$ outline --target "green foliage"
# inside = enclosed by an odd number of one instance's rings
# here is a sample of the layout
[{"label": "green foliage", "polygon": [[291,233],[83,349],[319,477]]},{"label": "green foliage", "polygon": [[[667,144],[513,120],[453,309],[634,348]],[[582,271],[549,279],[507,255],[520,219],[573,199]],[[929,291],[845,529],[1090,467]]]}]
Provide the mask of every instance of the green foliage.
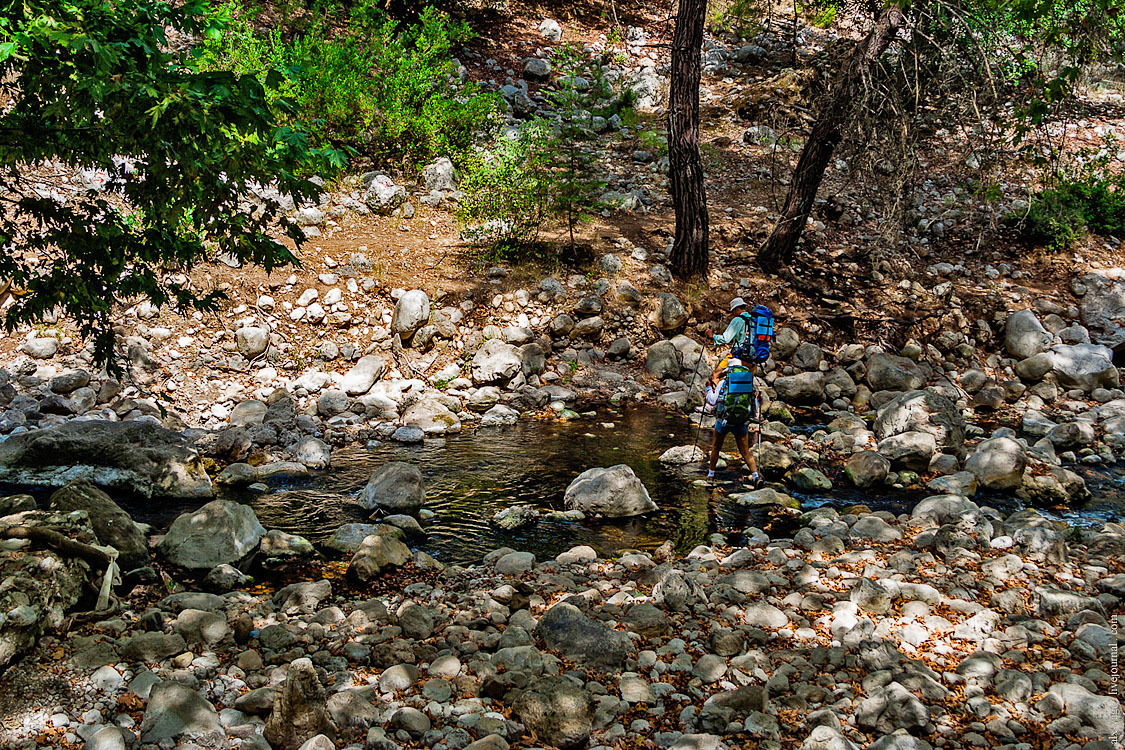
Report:
[{"label": "green foliage", "polygon": [[814,4],[808,9],[810,16],[811,23],[815,26],[825,29],[830,28],[835,21],[837,15],[840,9],[839,4],[834,2],[819,4]]},{"label": "green foliage", "polygon": [[403,161],[416,165],[442,154],[457,158],[470,146],[475,133],[493,126],[500,108],[497,95],[483,93],[474,82],[460,83],[452,53],[455,45],[472,37],[468,25],[430,7],[422,11],[415,25],[403,28],[367,0],[361,0],[344,19],[338,11],[316,16],[300,31],[288,39],[276,27],[264,35],[256,35],[245,13],[232,7],[230,13],[241,18],[232,32],[205,45],[201,58],[206,69],[229,69],[258,75],[263,82],[272,71],[282,73],[270,94],[293,99],[296,106],[293,115],[320,142],[345,146],[382,162]]},{"label": "green foliage", "polygon": [[[560,75],[552,101],[558,115],[554,147],[549,153],[552,177],[551,212],[564,218],[572,249],[575,243],[574,231],[577,224],[600,206],[597,197],[607,184],[598,175],[597,159],[590,142],[597,140],[591,127],[592,121],[591,107],[611,97],[612,91],[599,64],[591,66],[579,45],[565,44],[556,50],[552,63]],[[590,79],[582,76],[589,69]]]},{"label": "green foliage", "polygon": [[728,0],[709,3],[710,14],[709,25],[715,32],[728,32],[743,37],[749,36],[757,31],[761,19],[765,13],[762,5],[770,0]]},{"label": "green foliage", "polygon": [[534,243],[547,213],[549,184],[546,157],[551,145],[549,125],[543,121],[534,121],[501,140],[493,149],[475,154],[467,158],[460,187],[463,194],[455,212],[458,220],[468,228],[466,235],[475,242],[489,248],[495,260],[505,259]]},{"label": "green foliage", "polygon": [[558,219],[567,231],[571,248],[575,245],[574,233],[577,225],[601,207],[598,197],[607,183],[600,178],[594,118],[628,114],[633,99],[629,92],[618,89],[607,78],[599,60],[591,58],[579,45],[561,45],[552,60],[558,78],[549,99],[554,117],[530,121],[494,146],[470,159],[460,186],[463,196],[456,212],[459,220],[466,228],[466,236],[488,248],[494,259],[510,258],[536,243],[543,224]]},{"label": "green foliage", "polygon": [[647,129],[637,133],[638,139],[644,147],[647,150],[654,154],[659,158],[668,155],[668,147],[666,131],[655,129]]},{"label": "green foliage", "polygon": [[1113,139],[1107,136],[1106,147],[1100,153],[1082,161],[1081,166],[1065,171],[1058,175],[1053,185],[1039,192],[1034,198],[1022,227],[1025,234],[1031,240],[1045,243],[1053,249],[1064,249],[1078,241],[1088,232],[1104,235],[1125,236],[1125,174],[1113,174],[1108,168]]},{"label": "green foliage", "polygon": [[[277,113],[292,106],[284,97],[270,98],[259,79],[226,71],[201,71],[169,41],[168,30],[197,38],[219,39],[229,19],[213,11],[205,0],[13,0],[0,17],[0,98],[7,103],[0,115],[0,276],[27,290],[9,309],[4,320],[8,330],[56,311],[75,323],[83,336],[92,337],[98,361],[111,359],[113,351],[112,308],[142,298],[183,308],[213,309],[221,295],[194,287],[185,274],[197,263],[223,253],[268,269],[297,262],[291,250],[268,234],[279,222],[296,244],[303,235],[283,217],[277,200],[264,199],[258,212],[241,211],[240,203],[264,184],[299,202],[315,199],[320,188],[297,175],[319,164],[340,164],[338,152],[312,149],[303,130],[279,124]],[[33,166],[49,159],[71,168],[102,170],[108,189],[65,193],[61,198],[35,191]]]}]

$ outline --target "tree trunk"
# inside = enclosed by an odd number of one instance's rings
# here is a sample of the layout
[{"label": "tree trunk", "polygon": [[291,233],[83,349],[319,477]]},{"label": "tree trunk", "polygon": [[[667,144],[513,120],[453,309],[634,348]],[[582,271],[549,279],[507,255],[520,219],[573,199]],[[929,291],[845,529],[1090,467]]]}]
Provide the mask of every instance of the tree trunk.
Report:
[{"label": "tree trunk", "polygon": [[872,67],[886,50],[906,20],[898,6],[892,4],[883,11],[872,30],[855,51],[834,85],[829,101],[821,112],[803,149],[789,186],[781,217],[758,255],[758,260],[763,269],[774,270],[791,260],[812,209],[818,189],[835,148],[842,138],[842,129]]},{"label": "tree trunk", "polygon": [[671,255],[672,272],[682,278],[705,275],[709,261],[707,204],[698,138],[699,114],[699,90],[701,74],[701,51],[707,0],[680,0],[671,53],[671,71],[668,130],[670,173],[670,190],[675,212],[675,237]]}]

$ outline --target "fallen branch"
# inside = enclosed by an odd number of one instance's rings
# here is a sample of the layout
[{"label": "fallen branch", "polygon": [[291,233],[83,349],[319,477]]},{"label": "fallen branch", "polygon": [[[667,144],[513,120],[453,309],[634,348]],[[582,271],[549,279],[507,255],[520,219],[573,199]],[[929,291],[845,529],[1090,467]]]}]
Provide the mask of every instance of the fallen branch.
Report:
[{"label": "fallen branch", "polygon": [[89,562],[103,566],[107,566],[116,561],[117,554],[115,550],[79,542],[59,532],[46,528],[17,525],[0,525],[0,538],[15,539],[22,539],[43,544],[61,553],[71,556],[79,557]]},{"label": "fallen branch", "polygon": [[64,625],[62,632],[68,632],[74,621],[85,621],[104,618],[116,612],[120,606],[118,599],[113,595],[112,587],[120,583],[119,567],[117,563],[118,551],[114,548],[87,544],[73,539],[57,531],[45,528],[17,525],[0,525],[0,538],[13,539],[22,539],[41,544],[67,556],[78,557],[92,564],[104,567],[105,571],[98,589],[98,596],[94,610],[85,613],[73,614]]}]

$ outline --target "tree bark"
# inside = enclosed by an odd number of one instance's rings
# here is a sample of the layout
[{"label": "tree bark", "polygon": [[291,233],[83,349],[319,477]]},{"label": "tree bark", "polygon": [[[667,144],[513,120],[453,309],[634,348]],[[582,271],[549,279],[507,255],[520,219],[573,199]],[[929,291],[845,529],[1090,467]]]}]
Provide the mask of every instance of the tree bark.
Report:
[{"label": "tree bark", "polygon": [[673,201],[676,221],[674,242],[671,253],[672,272],[683,279],[706,274],[709,260],[708,217],[703,170],[699,148],[699,92],[701,73],[701,51],[706,11],[706,0],[680,0],[671,53],[671,70],[668,127],[671,196]]},{"label": "tree bark", "polygon": [[872,67],[886,50],[906,20],[899,6],[892,4],[883,11],[872,30],[855,51],[834,85],[831,96],[818,118],[802,151],[791,181],[779,220],[757,257],[762,269],[775,270],[792,259],[801,235],[812,210],[817,192],[835,148],[841,140],[843,127]]}]

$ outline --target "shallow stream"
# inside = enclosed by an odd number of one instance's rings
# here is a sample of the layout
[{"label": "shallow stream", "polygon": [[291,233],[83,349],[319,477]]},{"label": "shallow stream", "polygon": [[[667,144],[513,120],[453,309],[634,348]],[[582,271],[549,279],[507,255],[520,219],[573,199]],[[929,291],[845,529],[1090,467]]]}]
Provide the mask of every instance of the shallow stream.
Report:
[{"label": "shallow stream", "polygon": [[[370,449],[359,446],[333,452],[333,468],[305,479],[276,484],[265,495],[243,492],[227,495],[252,506],[264,526],[301,534],[315,543],[325,541],[340,524],[367,521],[369,513],[358,506],[356,498],[373,471],[387,461],[400,460],[419,466],[426,482],[426,507],[437,515],[424,525],[427,539],[411,545],[445,562],[472,563],[501,545],[533,552],[543,560],[577,544],[587,544],[607,555],[623,549],[652,549],[670,539],[679,551],[687,551],[717,530],[734,534],[745,527],[779,522],[777,512],[743,508],[729,501],[726,494],[746,490],[741,467],[719,472],[719,484],[706,487],[694,484],[701,474],[697,467],[664,467],[657,458],[668,448],[693,442],[695,430],[685,417],[653,407],[603,408],[595,416],[572,421],[522,420],[514,426],[477,429],[410,447],[389,443]],[[565,490],[575,476],[590,467],[628,463],[645,484],[660,510],[644,517],[619,520],[560,521],[541,519],[539,524],[506,532],[491,523],[492,514],[514,504],[531,504],[541,511],[562,510]],[[1059,515],[1075,525],[1098,526],[1108,520],[1125,520],[1125,473],[1086,473],[1095,500]],[[842,486],[821,494],[791,493],[805,508],[863,503],[875,510],[907,512],[926,492],[868,492]],[[163,530],[179,512],[195,506],[128,507],[135,517]],[[1021,508],[1015,497],[978,495],[977,501],[1009,512]],[[700,438],[701,447],[709,439],[706,430]],[[734,452],[733,438],[725,448]]]}]

